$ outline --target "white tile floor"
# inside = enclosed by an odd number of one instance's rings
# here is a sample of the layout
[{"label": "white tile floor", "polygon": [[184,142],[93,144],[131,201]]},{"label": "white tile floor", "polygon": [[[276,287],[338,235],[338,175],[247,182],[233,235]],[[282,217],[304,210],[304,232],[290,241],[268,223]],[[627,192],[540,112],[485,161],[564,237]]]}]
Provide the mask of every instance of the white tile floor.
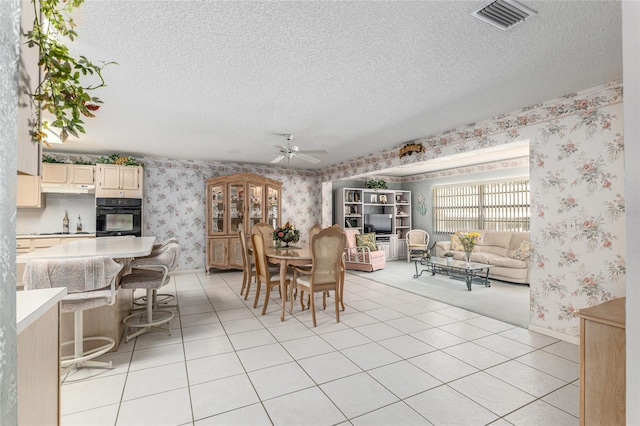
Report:
[{"label": "white tile floor", "polygon": [[113,370],[82,370],[65,377],[62,388],[63,425],[336,425],[483,425],[577,425],[579,390],[578,347],[561,341],[349,274],[345,289],[346,310],[336,324],[332,298],[326,311],[318,310],[318,326],[313,329],[309,311],[302,312],[296,302],[294,316],[280,322],[281,301],[277,293],[270,302],[267,315],[261,317],[260,310],[238,297],[242,276],[239,271],[216,274],[176,274],[165,290],[177,294],[180,310],[171,324],[172,334],[156,332],[121,345],[118,351],[102,357],[113,361]]}]

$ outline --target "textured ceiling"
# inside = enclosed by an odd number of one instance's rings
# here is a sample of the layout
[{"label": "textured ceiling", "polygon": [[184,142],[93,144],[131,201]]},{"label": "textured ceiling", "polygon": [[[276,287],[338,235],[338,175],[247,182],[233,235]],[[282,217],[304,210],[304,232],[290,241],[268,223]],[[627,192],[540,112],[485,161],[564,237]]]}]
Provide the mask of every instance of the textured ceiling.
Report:
[{"label": "textured ceiling", "polygon": [[117,61],[103,71],[108,86],[94,93],[105,101],[96,118],[88,120],[86,136],[53,149],[62,152],[129,155],[232,162],[267,163],[277,155],[274,146],[286,143],[282,133],[292,133],[299,149],[329,149],[317,166],[295,158],[290,167],[319,168],[392,147],[433,134],[611,81],[622,77],[620,1],[521,1],[538,12],[537,16],[505,32],[469,15],[485,2],[472,1],[188,1],[86,1],[76,18],[79,36],[72,49],[94,60]]}]

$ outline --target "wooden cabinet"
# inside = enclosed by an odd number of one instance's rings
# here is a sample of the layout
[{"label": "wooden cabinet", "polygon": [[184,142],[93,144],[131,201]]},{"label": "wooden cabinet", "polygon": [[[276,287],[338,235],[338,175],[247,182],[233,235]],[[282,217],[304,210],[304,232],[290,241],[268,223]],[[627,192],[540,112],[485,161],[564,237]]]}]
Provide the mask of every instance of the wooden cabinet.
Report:
[{"label": "wooden cabinet", "polygon": [[21,291],[16,293],[17,341],[17,393],[18,425],[54,425],[61,424],[60,351],[60,300],[66,293],[66,289],[55,288],[41,290]]},{"label": "wooden cabinet", "polygon": [[241,224],[248,235],[253,226],[260,222],[266,222],[275,227],[280,225],[281,199],[282,183],[253,174],[238,174],[229,176],[208,179],[206,183],[207,233],[206,258],[206,267],[207,273],[211,268],[222,269],[242,269],[242,251],[238,236],[238,229]]},{"label": "wooden cabinet", "polygon": [[59,164],[55,163],[43,163],[41,167],[42,171],[42,182],[45,183],[67,184],[88,185],[93,185],[95,182],[95,167],[91,165]]},{"label": "wooden cabinet", "polygon": [[119,198],[142,198],[143,192],[143,168],[140,166],[124,166],[104,164],[98,164],[96,167],[96,197]]},{"label": "wooden cabinet", "polygon": [[41,191],[41,180],[40,176],[22,175],[17,175],[17,196],[16,203],[18,208],[42,208],[46,206],[45,196]]},{"label": "wooden cabinet", "polygon": [[625,424],[626,394],[626,366],[625,308],[626,298],[622,297],[598,305],[575,312],[581,319],[580,354],[580,424],[588,426],[606,425],[611,426]]}]

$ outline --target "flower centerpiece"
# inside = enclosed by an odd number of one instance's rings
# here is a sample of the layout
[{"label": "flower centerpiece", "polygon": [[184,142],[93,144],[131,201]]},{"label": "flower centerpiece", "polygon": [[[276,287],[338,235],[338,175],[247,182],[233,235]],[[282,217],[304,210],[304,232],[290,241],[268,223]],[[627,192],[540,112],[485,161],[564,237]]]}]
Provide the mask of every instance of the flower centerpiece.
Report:
[{"label": "flower centerpiece", "polygon": [[476,243],[480,240],[481,236],[478,232],[462,232],[458,231],[456,235],[464,249],[467,263],[469,263],[472,250]]},{"label": "flower centerpiece", "polygon": [[300,231],[296,229],[294,225],[288,222],[282,227],[276,228],[273,233],[273,237],[278,247],[282,246],[282,243],[284,243],[284,247],[289,247],[289,242],[298,242],[300,237]]}]

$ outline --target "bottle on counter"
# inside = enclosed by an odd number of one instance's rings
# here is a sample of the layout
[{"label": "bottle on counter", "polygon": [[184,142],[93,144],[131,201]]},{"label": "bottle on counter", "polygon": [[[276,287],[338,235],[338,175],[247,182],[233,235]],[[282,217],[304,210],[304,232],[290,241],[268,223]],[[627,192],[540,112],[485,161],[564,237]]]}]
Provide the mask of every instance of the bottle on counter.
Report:
[{"label": "bottle on counter", "polygon": [[82,230],[82,224],[80,215],[78,215],[77,224],[77,228],[76,226],[77,232],[81,232]]},{"label": "bottle on counter", "polygon": [[69,219],[67,210],[65,210],[65,215],[63,219],[63,232],[64,234],[68,234],[69,232]]}]

